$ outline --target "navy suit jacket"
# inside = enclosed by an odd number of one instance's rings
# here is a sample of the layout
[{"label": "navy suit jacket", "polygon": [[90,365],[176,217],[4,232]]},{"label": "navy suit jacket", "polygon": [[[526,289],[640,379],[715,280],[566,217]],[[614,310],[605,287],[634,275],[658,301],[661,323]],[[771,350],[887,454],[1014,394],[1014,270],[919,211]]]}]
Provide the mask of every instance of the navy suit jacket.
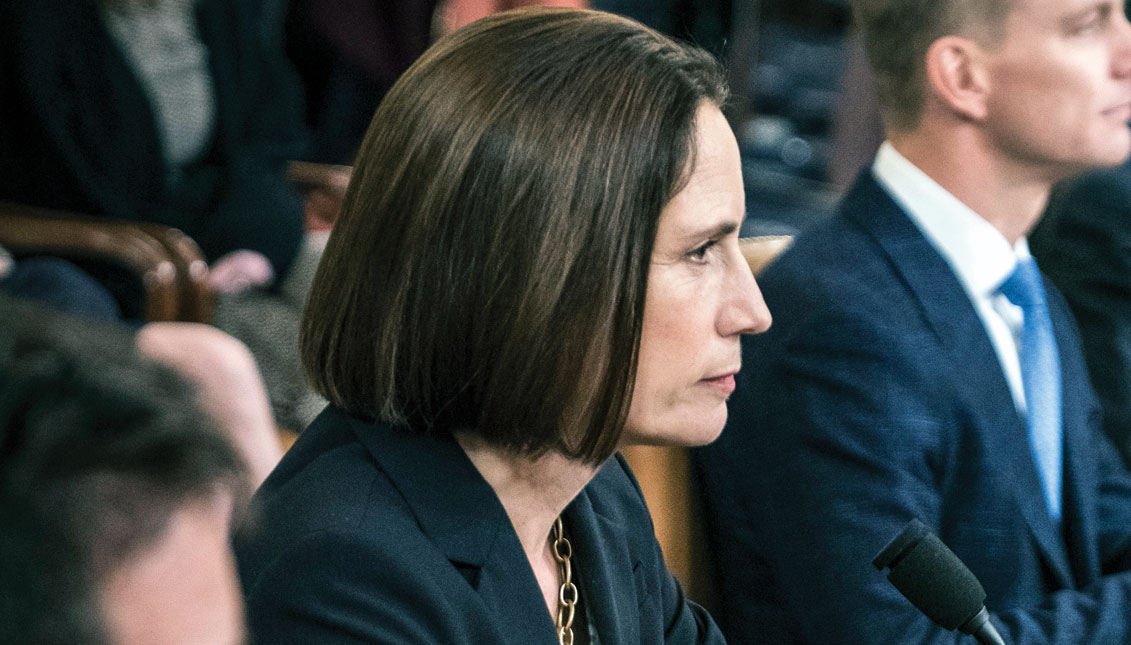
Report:
[{"label": "navy suit jacket", "polygon": [[872,557],[913,517],[924,521],[971,568],[988,592],[986,603],[1008,643],[1129,643],[1131,639],[1131,479],[1100,430],[1099,411],[1083,365],[1077,334],[1061,296],[1046,282],[1063,371],[1064,482],[1063,531],[1048,517],[1022,416],[1017,412],[999,361],[978,315],[950,266],[866,170],[832,219],[804,235],[758,279],[775,320],[769,333],[744,339],[744,366],[721,441],[697,454],[704,474],[709,527],[721,566],[724,632],[732,643],[973,643],[973,638],[938,628],[908,603],[871,564]]},{"label": "navy suit jacket", "polygon": [[1062,186],[1055,191],[1040,225],[1030,239],[1031,249],[1042,269],[1064,295],[1079,325],[1087,364],[1103,410],[1105,431],[1123,455],[1126,463],[1131,463],[1131,216],[1131,162],[1118,167],[1092,172]]},{"label": "navy suit jacket", "polygon": [[[257,518],[240,533],[236,549],[254,643],[407,643],[553,645],[557,634],[533,573],[505,511],[492,490],[453,439],[408,433],[402,428],[364,422],[330,407],[306,430],[256,495]],[[710,615],[686,598],[665,565],[639,487],[621,456],[610,459],[563,514],[586,616],[597,626],[602,645],[724,642]]]}]

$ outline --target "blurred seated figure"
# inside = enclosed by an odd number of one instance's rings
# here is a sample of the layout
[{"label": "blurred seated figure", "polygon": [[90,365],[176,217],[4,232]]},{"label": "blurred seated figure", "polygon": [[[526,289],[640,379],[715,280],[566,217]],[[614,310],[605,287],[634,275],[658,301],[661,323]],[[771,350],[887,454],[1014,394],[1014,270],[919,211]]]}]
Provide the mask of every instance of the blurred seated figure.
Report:
[{"label": "blurred seated figure", "polygon": [[[122,220],[155,222],[181,229],[199,244],[211,265],[210,283],[221,296],[214,322],[248,344],[261,362],[277,416],[288,426],[301,427],[312,415],[295,412],[296,402],[308,400],[295,354],[298,314],[316,262],[319,247],[303,244],[303,206],[285,175],[285,160],[301,157],[306,145],[300,86],[284,55],[274,0],[12,0],[0,4],[0,190],[0,199]],[[117,293],[114,276],[96,271],[94,276]]]},{"label": "blurred seated figure", "polygon": [[85,2],[13,0],[0,7],[0,108],[0,199],[126,220],[152,221],[179,228],[194,238],[214,265],[222,291],[284,278],[294,259],[303,232],[300,199],[285,181],[284,162],[303,151],[299,92],[279,43],[266,42],[262,0],[97,0]]},{"label": "blurred seated figure", "polygon": [[1125,461],[1131,464],[1131,163],[1114,168],[1095,171],[1064,183],[1055,190],[1041,222],[1032,237],[1032,252],[1045,272],[1063,294],[1078,324],[1089,373],[1103,409],[1103,429],[1122,454]]},{"label": "blurred seated figure", "polygon": [[381,99],[395,81],[429,45],[436,0],[293,0],[289,5],[286,24],[287,52],[299,71],[305,88],[307,124],[314,133],[308,159],[321,163],[351,164],[366,128]]},{"label": "blurred seated figure", "polygon": [[0,527],[0,643],[110,643],[125,645],[212,643],[230,645],[244,642],[243,610],[228,539],[232,509],[246,499],[247,489],[239,457],[194,405],[189,388],[166,369],[139,359],[132,349],[133,336],[117,328],[81,324],[14,301],[0,303]]},{"label": "blurred seated figure", "polygon": [[722,635],[707,612],[686,596],[664,561],[640,487],[618,448],[638,444],[703,445],[721,432],[739,364],[740,336],[766,330],[771,320],[738,242],[745,202],[737,143],[720,109],[728,96],[721,66],[707,52],[672,40],[631,20],[596,11],[526,7],[489,16],[438,40],[393,86],[372,119],[304,314],[301,341],[303,364],[314,386],[331,401],[256,493],[257,518],[235,542],[251,632],[257,642],[506,644],[631,643],[723,643]]},{"label": "blurred seated figure", "polygon": [[528,5],[585,6],[586,0],[295,0],[289,4],[286,23],[287,52],[302,77],[306,100],[306,122],[313,132],[313,141],[305,158],[321,163],[351,164],[370,120],[380,101],[395,81],[429,46],[434,31],[445,33],[497,11]]},{"label": "blurred seated figure", "polygon": [[38,257],[17,261],[0,246],[0,293],[27,300],[34,300],[54,309],[66,312],[81,318],[109,323],[119,322],[121,311],[113,295],[100,283],[76,265],[60,258]]}]

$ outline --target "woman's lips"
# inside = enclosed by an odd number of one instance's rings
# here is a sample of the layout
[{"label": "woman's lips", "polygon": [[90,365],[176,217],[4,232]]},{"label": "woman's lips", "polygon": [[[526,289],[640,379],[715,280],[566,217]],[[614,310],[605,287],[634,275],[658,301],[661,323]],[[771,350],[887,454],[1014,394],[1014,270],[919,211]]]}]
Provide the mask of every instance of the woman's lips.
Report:
[{"label": "woman's lips", "polygon": [[734,391],[735,387],[735,374],[738,372],[732,372],[715,377],[702,379],[700,382],[717,389],[728,395]]},{"label": "woman's lips", "polygon": [[1117,118],[1124,121],[1131,119],[1131,103],[1122,103],[1109,108],[1103,111],[1104,114],[1111,117]]}]

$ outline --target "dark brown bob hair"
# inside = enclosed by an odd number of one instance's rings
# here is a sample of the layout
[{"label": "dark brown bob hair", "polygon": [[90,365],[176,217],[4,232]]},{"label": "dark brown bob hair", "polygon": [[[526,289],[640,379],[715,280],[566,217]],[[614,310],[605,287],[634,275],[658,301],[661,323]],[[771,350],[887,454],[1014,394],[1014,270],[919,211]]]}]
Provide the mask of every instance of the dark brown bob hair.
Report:
[{"label": "dark brown bob hair", "polygon": [[495,446],[534,457],[555,450],[572,458],[599,463],[616,449],[631,402],[651,255],[661,210],[682,186],[693,165],[695,116],[701,103],[722,105],[727,95],[718,61],[698,48],[680,44],[630,20],[595,11],[544,8],[509,11],[479,21],[438,41],[399,79],[378,108],[359,151],[343,207],[317,273],[302,324],[301,344],[304,369],[315,388],[333,403],[359,416],[429,432],[471,431]]}]

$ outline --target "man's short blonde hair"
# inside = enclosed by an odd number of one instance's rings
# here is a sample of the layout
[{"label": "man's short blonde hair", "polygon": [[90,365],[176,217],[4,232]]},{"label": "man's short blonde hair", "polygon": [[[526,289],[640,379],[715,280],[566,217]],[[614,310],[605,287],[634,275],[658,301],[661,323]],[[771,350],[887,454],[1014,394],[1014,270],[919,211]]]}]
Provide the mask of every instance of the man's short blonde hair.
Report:
[{"label": "man's short blonde hair", "polygon": [[1005,20],[1013,0],[851,0],[857,28],[863,39],[870,64],[874,73],[879,100],[887,127],[891,129],[912,129],[919,124],[925,100],[927,51],[936,40],[947,35],[957,35],[972,38],[982,42],[994,42],[1003,35]]}]

